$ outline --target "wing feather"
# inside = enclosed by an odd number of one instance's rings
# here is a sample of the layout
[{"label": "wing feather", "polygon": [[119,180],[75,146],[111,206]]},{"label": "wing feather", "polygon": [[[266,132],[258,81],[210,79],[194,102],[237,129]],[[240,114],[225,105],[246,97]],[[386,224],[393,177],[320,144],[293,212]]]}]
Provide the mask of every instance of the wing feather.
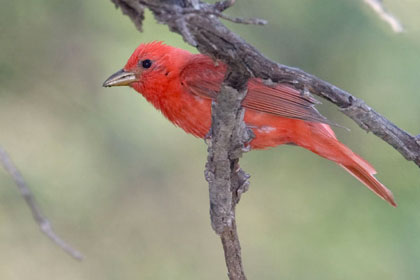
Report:
[{"label": "wing feather", "polygon": [[[242,104],[245,108],[287,118],[299,119],[307,121],[318,122],[332,124],[313,107],[320,102],[308,95],[304,95],[295,89],[285,84],[279,84],[272,86],[265,85],[261,80],[253,78],[248,82],[248,93]],[[194,95],[199,96],[204,98],[215,99],[217,96],[226,71],[226,65],[219,62],[217,64],[207,57],[202,55],[198,55],[181,71],[181,77],[182,85],[186,90]]]}]

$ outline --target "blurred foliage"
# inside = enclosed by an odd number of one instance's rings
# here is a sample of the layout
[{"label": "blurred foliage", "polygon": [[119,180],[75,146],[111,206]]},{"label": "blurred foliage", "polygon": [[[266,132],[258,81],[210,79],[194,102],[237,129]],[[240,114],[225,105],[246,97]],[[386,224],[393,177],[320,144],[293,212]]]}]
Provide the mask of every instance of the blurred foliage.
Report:
[{"label": "blurred foliage", "polygon": [[[157,24],[148,12],[143,33],[139,33],[128,19],[108,1],[2,0],[0,14],[0,143],[9,153],[28,181],[43,209],[61,235],[87,256],[81,264],[65,255],[40,233],[11,179],[4,171],[0,170],[0,280],[40,279],[224,279],[226,274],[221,246],[209,223],[207,185],[203,177],[206,149],[203,141],[190,136],[172,125],[140,96],[128,88],[103,89],[101,85],[104,79],[123,65],[138,43],[158,40],[195,51],[164,26]],[[238,207],[238,221],[246,272],[251,279],[420,279],[420,202],[420,178],[418,168],[376,137],[365,133],[331,105],[325,103],[319,109],[331,119],[352,130],[335,129],[340,139],[371,162],[378,170],[378,178],[393,190],[400,206],[394,210],[340,168],[298,147],[285,146],[266,151],[255,151],[245,155],[241,165],[252,174],[252,186]],[[299,67],[347,90],[363,99],[398,125],[412,133],[420,132],[420,99],[418,95],[420,66],[420,2],[412,0],[387,1],[388,8],[404,22],[408,32],[396,34],[360,1],[267,0],[263,1],[240,1],[226,13],[237,16],[266,18],[270,24],[264,27],[227,24],[269,57],[284,64]]]}]

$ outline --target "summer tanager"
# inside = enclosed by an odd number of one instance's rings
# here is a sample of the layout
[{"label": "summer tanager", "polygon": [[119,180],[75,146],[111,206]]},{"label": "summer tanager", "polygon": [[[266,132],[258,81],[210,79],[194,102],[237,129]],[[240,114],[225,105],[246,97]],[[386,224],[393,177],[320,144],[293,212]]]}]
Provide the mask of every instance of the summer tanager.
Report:
[{"label": "summer tanager", "polygon": [[[140,93],[169,119],[172,123],[197,137],[204,138],[211,128],[211,103],[217,96],[228,67],[222,61],[215,62],[210,57],[200,54],[192,54],[185,50],[166,45],[159,41],[140,45],[131,56],[123,69],[110,76],[104,83],[104,87],[119,86],[130,86]],[[253,78],[248,81],[248,92],[241,105],[245,108],[244,121],[256,136],[249,144],[252,149],[264,149],[284,144],[294,144],[300,146],[336,163],[346,170],[375,193],[392,205],[396,206],[392,193],[373,176],[376,172],[370,164],[338,141],[326,118],[321,115],[314,107],[316,100],[309,96],[301,93],[287,84],[278,84],[274,86],[267,86],[261,79]]]}]

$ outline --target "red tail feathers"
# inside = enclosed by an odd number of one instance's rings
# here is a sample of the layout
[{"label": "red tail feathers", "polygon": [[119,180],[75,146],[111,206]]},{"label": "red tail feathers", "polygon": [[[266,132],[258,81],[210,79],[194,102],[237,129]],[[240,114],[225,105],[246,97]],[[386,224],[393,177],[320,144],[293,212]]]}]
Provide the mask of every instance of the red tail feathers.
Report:
[{"label": "red tail feathers", "polygon": [[311,139],[310,144],[306,143],[298,144],[304,147],[323,157],[333,161],[340,165],[377,195],[395,207],[397,206],[393,196],[392,192],[388,189],[374,177],[376,173],[375,169],[365,160],[353,152],[346,146],[337,140],[333,131],[327,124],[311,124],[309,126],[311,131],[310,135]]},{"label": "red tail feathers", "polygon": [[[363,166],[355,164],[354,166],[348,165],[347,166],[340,164],[340,165],[361,182],[365,185],[371,190],[383,199],[390,203],[392,206],[396,207],[397,205],[394,199],[392,192],[388,189],[373,176],[376,173],[363,168]],[[358,157],[355,153],[354,156]]]}]

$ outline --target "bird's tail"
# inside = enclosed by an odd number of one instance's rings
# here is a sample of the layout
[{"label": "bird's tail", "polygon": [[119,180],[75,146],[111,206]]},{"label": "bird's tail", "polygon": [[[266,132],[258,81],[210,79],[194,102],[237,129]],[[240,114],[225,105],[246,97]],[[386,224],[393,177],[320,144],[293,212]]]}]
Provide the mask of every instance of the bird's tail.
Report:
[{"label": "bird's tail", "polygon": [[336,162],[381,198],[385,200],[393,206],[396,207],[397,205],[394,199],[392,192],[388,189],[374,177],[376,173],[375,169],[366,161],[358,155],[353,152],[346,146],[337,140],[333,131],[328,125],[317,123],[305,123],[308,127],[306,136],[309,136],[310,141],[305,141],[305,137],[298,137],[298,139],[302,139],[301,143],[295,143],[323,157]]}]

